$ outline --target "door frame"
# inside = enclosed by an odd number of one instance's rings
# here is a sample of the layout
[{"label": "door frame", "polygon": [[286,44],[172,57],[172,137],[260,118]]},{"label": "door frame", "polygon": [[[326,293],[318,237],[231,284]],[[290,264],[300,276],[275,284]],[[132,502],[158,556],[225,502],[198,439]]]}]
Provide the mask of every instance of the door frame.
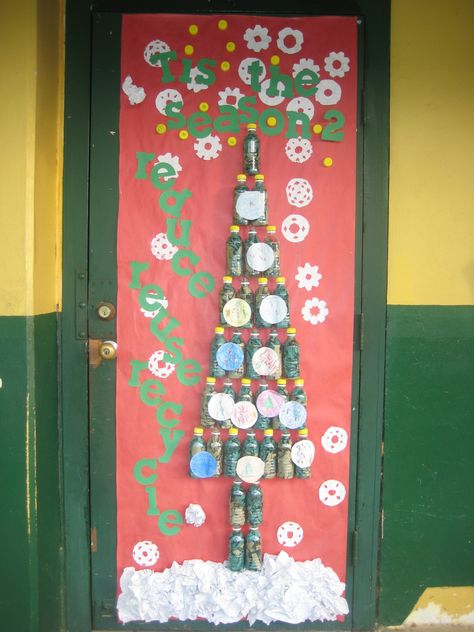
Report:
[{"label": "door frame", "polygon": [[[354,530],[349,554],[353,556],[353,630],[370,630],[375,626],[377,609],[377,577],[380,521],[381,447],[382,443],[385,355],[386,283],[387,274],[389,78],[390,0],[339,0],[312,2],[305,0],[297,3],[298,11],[312,14],[359,15],[363,23],[364,34],[359,66],[365,79],[359,118],[364,127],[363,141],[359,147],[358,161],[363,159],[363,169],[358,192],[358,203],[363,207],[363,219],[359,228],[362,244],[361,281],[361,302],[360,338],[359,407],[358,439],[351,444],[358,471],[350,473],[356,485]],[[88,229],[92,21],[94,12],[130,13],[130,2],[117,0],[69,0],[66,9],[66,68],[65,91],[63,211],[63,306],[60,341],[61,373],[61,409],[64,521],[65,529],[65,619],[69,632],[91,632],[91,599],[90,576],[91,535],[89,520],[89,466],[87,308]],[[190,5],[183,0],[176,0],[168,10],[175,12],[195,11],[204,6],[203,12],[233,12],[234,2],[214,0]],[[284,2],[266,1],[240,3],[238,13],[288,13]],[[133,2],[133,12],[151,12],[150,1]]]}]

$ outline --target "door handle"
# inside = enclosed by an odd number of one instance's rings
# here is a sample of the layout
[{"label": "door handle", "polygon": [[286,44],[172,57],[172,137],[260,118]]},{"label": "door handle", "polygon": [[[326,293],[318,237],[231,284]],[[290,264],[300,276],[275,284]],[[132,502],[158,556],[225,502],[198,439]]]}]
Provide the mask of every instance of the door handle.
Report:
[{"label": "door handle", "polygon": [[117,355],[117,343],[114,341],[109,340],[103,341],[99,344],[99,349],[98,349],[100,357],[104,360],[112,360],[116,359]]}]

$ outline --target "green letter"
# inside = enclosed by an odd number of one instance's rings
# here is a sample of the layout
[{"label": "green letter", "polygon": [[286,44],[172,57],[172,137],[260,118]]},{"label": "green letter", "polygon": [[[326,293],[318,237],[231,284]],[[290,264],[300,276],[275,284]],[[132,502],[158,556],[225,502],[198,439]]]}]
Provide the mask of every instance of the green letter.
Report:
[{"label": "green letter", "polygon": [[180,276],[187,276],[192,273],[192,268],[186,268],[180,265],[181,259],[188,259],[191,265],[196,265],[200,261],[200,257],[190,250],[179,250],[172,256],[172,268],[175,273]]},{"label": "green letter", "polygon": [[[303,138],[310,138],[310,119],[304,112],[287,111],[288,121],[288,130],[285,136],[287,138],[294,138],[300,136]],[[298,130],[296,127],[297,123],[302,125],[302,129]]]},{"label": "green letter", "polygon": [[[210,273],[204,272],[195,272],[191,277],[188,282],[188,289],[191,295],[197,298],[203,298],[207,295],[205,294],[210,292],[214,289],[215,283],[214,279]],[[200,288],[198,284],[201,284],[202,288]]]},{"label": "green letter", "polygon": [[[168,118],[168,125],[169,129],[178,129],[183,128],[186,124],[186,119],[180,112],[184,105],[184,102],[175,102],[171,101],[166,105],[165,110],[166,115]],[[175,115],[175,118],[172,117]]]},{"label": "green letter", "polygon": [[133,261],[131,261],[130,264],[132,271],[132,278],[128,288],[135,289],[141,289],[141,284],[139,280],[141,273],[149,268],[149,263],[145,263]]},{"label": "green letter", "polygon": [[[192,220],[184,220],[168,218],[166,222],[167,232],[166,230],[166,235],[168,239],[173,245],[180,246],[188,247],[190,244],[190,229],[192,224]],[[179,239],[176,235],[176,229],[179,221],[181,225],[181,236]]]},{"label": "green letter", "polygon": [[169,61],[176,60],[177,56],[176,51],[166,51],[168,52],[159,53],[155,54],[150,57],[150,62],[154,65],[158,65],[158,62],[161,62],[162,74],[162,83],[166,83],[174,81],[174,76],[171,74],[169,66]]},{"label": "green letter", "polygon": [[184,435],[185,434],[183,430],[173,430],[161,428],[160,431],[160,435],[162,436],[165,448],[165,453],[157,460],[161,463],[168,463],[177,446]]},{"label": "green letter", "polygon": [[184,203],[188,198],[192,196],[191,190],[183,189],[180,193],[174,190],[166,191],[162,193],[159,200],[160,209],[175,217],[180,217],[181,208]]},{"label": "green letter", "polygon": [[160,515],[160,512],[157,507],[156,498],[156,487],[146,486],[145,490],[148,496],[148,504],[147,515]]},{"label": "green letter", "polygon": [[216,131],[227,133],[239,133],[240,129],[238,123],[238,111],[236,107],[229,105],[219,105],[219,111],[225,115],[216,117],[214,121],[214,126]]},{"label": "green letter", "polygon": [[[278,109],[274,108],[268,108],[263,111],[260,117],[259,122],[259,126],[262,132],[267,135],[272,136],[278,135],[283,129],[285,124],[285,120],[283,115]],[[270,116],[273,116],[277,121],[277,125],[273,127],[268,126],[267,121]]]},{"label": "green letter", "polygon": [[296,76],[294,80],[295,89],[297,93],[303,96],[310,96],[315,94],[317,90],[317,85],[320,80],[317,74],[313,71],[309,69],[302,69]]},{"label": "green letter", "polygon": [[[271,76],[269,86],[267,90],[267,95],[272,97],[277,96],[281,96],[289,98],[293,96],[292,83],[292,79],[287,75],[280,73],[279,66],[270,66],[270,72]],[[281,93],[278,85],[280,82],[283,83],[283,89]]]},{"label": "green letter", "polygon": [[155,165],[152,169],[150,177],[152,183],[154,187],[158,189],[163,191],[170,188],[173,184],[176,177],[176,172],[173,166],[167,163],[163,162]]},{"label": "green letter", "polygon": [[158,526],[160,530],[163,534],[167,536],[175,535],[180,532],[180,527],[169,527],[166,523],[174,525],[183,525],[183,519],[180,513],[174,510],[164,510],[158,520]]},{"label": "green letter", "polygon": [[[143,403],[149,406],[156,406],[160,403],[161,399],[160,395],[162,395],[165,393],[165,389],[162,383],[155,379],[151,378],[144,381],[141,385],[139,391],[140,398]],[[157,394],[157,397],[152,397],[149,395],[153,392]]]},{"label": "green letter", "polygon": [[196,360],[192,359],[187,360],[179,363],[176,368],[176,374],[178,379],[181,384],[188,386],[194,385],[200,381],[199,375],[195,375],[194,377],[188,377],[185,373],[194,374],[198,374],[202,371],[202,367]]},{"label": "green letter", "polygon": [[169,410],[176,414],[180,414],[182,410],[182,405],[171,402],[162,402],[156,411],[156,416],[157,420],[161,426],[168,428],[173,428],[181,421],[177,418],[166,419],[164,415],[168,409]]},{"label": "green letter", "polygon": [[[196,112],[189,116],[188,121],[188,129],[191,135],[197,138],[202,138],[206,137],[211,133],[212,129],[212,120],[208,113]],[[198,128],[202,127],[202,129]]]},{"label": "green letter", "polygon": [[207,58],[201,58],[197,63],[197,68],[201,74],[196,76],[196,83],[203,84],[208,86],[213,84],[216,80],[216,76],[214,72],[207,67],[206,64],[210,67],[214,67],[217,63],[216,60],[211,59]]},{"label": "green letter", "polygon": [[148,362],[141,362],[137,360],[131,360],[130,362],[132,369],[131,376],[128,385],[132,387],[136,387],[140,386],[140,382],[139,377],[140,372],[148,368]]},{"label": "green letter", "polygon": [[248,107],[248,104],[256,104],[256,98],[257,97],[253,96],[241,98],[238,104],[239,108],[244,114],[240,114],[239,118],[241,123],[252,123],[258,121],[258,112],[256,108]]},{"label": "green letter", "polygon": [[146,171],[146,166],[150,161],[154,159],[155,155],[154,153],[140,152],[136,152],[137,164],[137,170],[134,176],[135,179],[147,179],[148,175]]},{"label": "green letter", "polygon": [[161,288],[155,284],[148,284],[140,290],[139,297],[139,303],[141,308],[148,312],[154,311],[162,305],[158,302],[164,299],[164,294]]},{"label": "green letter", "polygon": [[134,469],[134,477],[137,482],[144,485],[149,485],[154,483],[157,478],[157,474],[151,474],[148,476],[143,475],[143,468],[147,467],[153,470],[157,468],[157,459],[151,459],[143,458],[136,462]]}]

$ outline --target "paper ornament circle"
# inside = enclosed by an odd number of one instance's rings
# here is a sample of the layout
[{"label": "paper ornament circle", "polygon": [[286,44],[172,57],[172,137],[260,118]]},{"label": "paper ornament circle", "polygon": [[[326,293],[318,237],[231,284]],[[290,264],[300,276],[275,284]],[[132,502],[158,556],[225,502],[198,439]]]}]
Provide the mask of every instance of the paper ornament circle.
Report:
[{"label": "paper ornament circle", "polygon": [[306,421],[307,415],[306,408],[300,403],[296,401],[287,401],[282,407],[279,413],[279,420],[284,426],[290,429],[295,429],[303,427]]},{"label": "paper ornament circle", "polygon": [[260,458],[252,456],[244,456],[237,461],[236,472],[240,479],[248,483],[255,483],[263,476],[265,464]]},{"label": "paper ornament circle", "polygon": [[254,270],[259,272],[263,272],[269,269],[273,265],[275,257],[274,250],[268,244],[261,242],[250,245],[246,255],[246,259],[249,266]]},{"label": "paper ornament circle", "polygon": [[222,393],[214,393],[211,397],[208,403],[208,410],[209,414],[214,420],[223,421],[230,419],[234,405],[234,401],[230,394]]},{"label": "paper ornament circle", "polygon": [[304,216],[297,214],[293,214],[286,217],[282,225],[282,231],[284,238],[293,243],[298,243],[304,240],[308,235],[310,227],[309,221]]},{"label": "paper ornament circle", "polygon": [[241,327],[248,323],[251,317],[251,309],[249,304],[244,299],[238,298],[233,298],[226,302],[223,308],[223,315],[226,322],[233,327]]},{"label": "paper ornament circle", "polygon": [[209,453],[204,451],[196,454],[191,458],[190,463],[190,469],[193,475],[197,478],[209,478],[214,476],[217,470],[217,462],[215,458]]},{"label": "paper ornament circle", "polygon": [[303,537],[303,529],[299,524],[294,522],[289,521],[284,523],[278,528],[277,533],[277,538],[280,545],[288,547],[293,547],[297,545],[302,541]]},{"label": "paper ornament circle", "polygon": [[326,431],[322,437],[321,440],[322,447],[328,452],[335,454],[345,449],[348,439],[348,435],[346,431],[341,427],[331,426]]},{"label": "paper ornament circle", "polygon": [[276,324],[282,321],[287,316],[288,310],[286,302],[280,296],[274,295],[269,295],[264,298],[261,303],[259,309],[260,315],[265,322],[272,324]]},{"label": "paper ornament circle", "polygon": [[243,429],[247,429],[251,427],[256,423],[258,416],[258,412],[255,406],[251,402],[245,401],[241,401],[234,404],[231,416],[231,420],[234,426]]},{"label": "paper ornament circle", "polygon": [[241,217],[251,221],[256,219],[263,215],[264,209],[264,193],[257,191],[245,191],[240,194],[237,200],[236,207],[237,214]]},{"label": "paper ornament circle", "polygon": [[155,544],[150,541],[139,541],[133,548],[132,555],[135,562],[141,566],[145,566],[147,567],[152,566],[158,561],[159,557],[159,552],[158,548]]},{"label": "paper ornament circle", "polygon": [[313,442],[309,440],[305,439],[296,442],[293,446],[291,452],[291,456],[293,463],[299,467],[304,468],[310,467],[314,459],[315,453],[315,447]]},{"label": "paper ornament circle", "polygon": [[244,354],[241,347],[237,344],[232,342],[228,342],[219,347],[216,354],[216,360],[218,365],[223,369],[227,371],[233,371],[242,366],[244,359]]},{"label": "paper ornament circle", "polygon": [[274,390],[268,389],[259,394],[256,401],[257,408],[262,416],[272,418],[277,416],[281,408],[286,401],[284,397]]},{"label": "paper ornament circle", "polygon": [[303,178],[293,178],[288,183],[286,189],[287,198],[289,203],[290,204],[299,208],[307,206],[313,200],[313,192],[312,187],[309,181]]},{"label": "paper ornament circle", "polygon": [[330,479],[323,482],[319,489],[319,498],[324,505],[331,506],[335,506],[341,503],[344,499],[346,495],[346,490],[343,484],[339,481]]},{"label": "paper ornament circle", "polygon": [[260,347],[254,354],[252,358],[252,365],[256,373],[263,376],[273,375],[278,369],[280,364],[278,354],[272,349],[268,347]]}]

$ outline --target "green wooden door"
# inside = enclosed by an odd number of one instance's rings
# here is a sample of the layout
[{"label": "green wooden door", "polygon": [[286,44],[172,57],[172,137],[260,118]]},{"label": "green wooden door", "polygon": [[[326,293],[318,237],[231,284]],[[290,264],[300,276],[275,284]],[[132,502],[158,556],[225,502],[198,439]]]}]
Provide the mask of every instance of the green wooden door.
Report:
[{"label": "green wooden door", "polygon": [[[81,557],[85,569],[90,564],[91,614],[90,623],[74,599],[74,588],[80,580],[71,573],[68,582],[69,606],[69,625],[72,630],[98,629],[106,630],[123,629],[116,617],[116,509],[115,482],[116,460],[115,398],[116,364],[100,357],[101,343],[116,340],[116,320],[114,316],[104,319],[99,307],[117,304],[117,242],[119,123],[121,14],[93,14],[90,128],[89,230],[87,260],[87,290],[88,318],[89,360],[88,367],[90,520],[91,548],[89,562]],[[359,107],[357,176],[358,182],[356,232],[355,236],[356,266],[352,400],[352,426],[346,599],[349,605],[349,613],[344,622],[300,624],[300,629],[359,629],[372,627],[375,620],[375,601],[380,448],[384,313],[385,215],[384,183],[386,166],[380,158],[386,152],[374,141],[383,126],[386,103],[373,84],[376,74],[383,71],[369,63],[373,57],[361,54],[367,49],[362,18],[359,22],[359,95],[365,94],[365,112]],[[183,629],[189,627],[208,629],[207,622],[182,623],[171,621],[166,624],[129,623],[125,629]],[[73,487],[72,475],[66,471],[66,526],[74,500],[67,496],[68,486]],[[74,450],[73,433],[65,432],[65,451]],[[69,524],[70,538],[80,538],[77,524]],[[76,283],[81,293],[85,277],[79,271]],[[249,624],[237,623],[231,629],[245,629]],[[66,397],[65,412],[75,406]],[[267,629],[266,625],[256,622],[255,629]],[[71,249],[76,248],[70,231]],[[73,164],[66,161],[66,172]],[[69,353],[65,350],[65,368]],[[276,622],[272,627],[282,629]]]}]

